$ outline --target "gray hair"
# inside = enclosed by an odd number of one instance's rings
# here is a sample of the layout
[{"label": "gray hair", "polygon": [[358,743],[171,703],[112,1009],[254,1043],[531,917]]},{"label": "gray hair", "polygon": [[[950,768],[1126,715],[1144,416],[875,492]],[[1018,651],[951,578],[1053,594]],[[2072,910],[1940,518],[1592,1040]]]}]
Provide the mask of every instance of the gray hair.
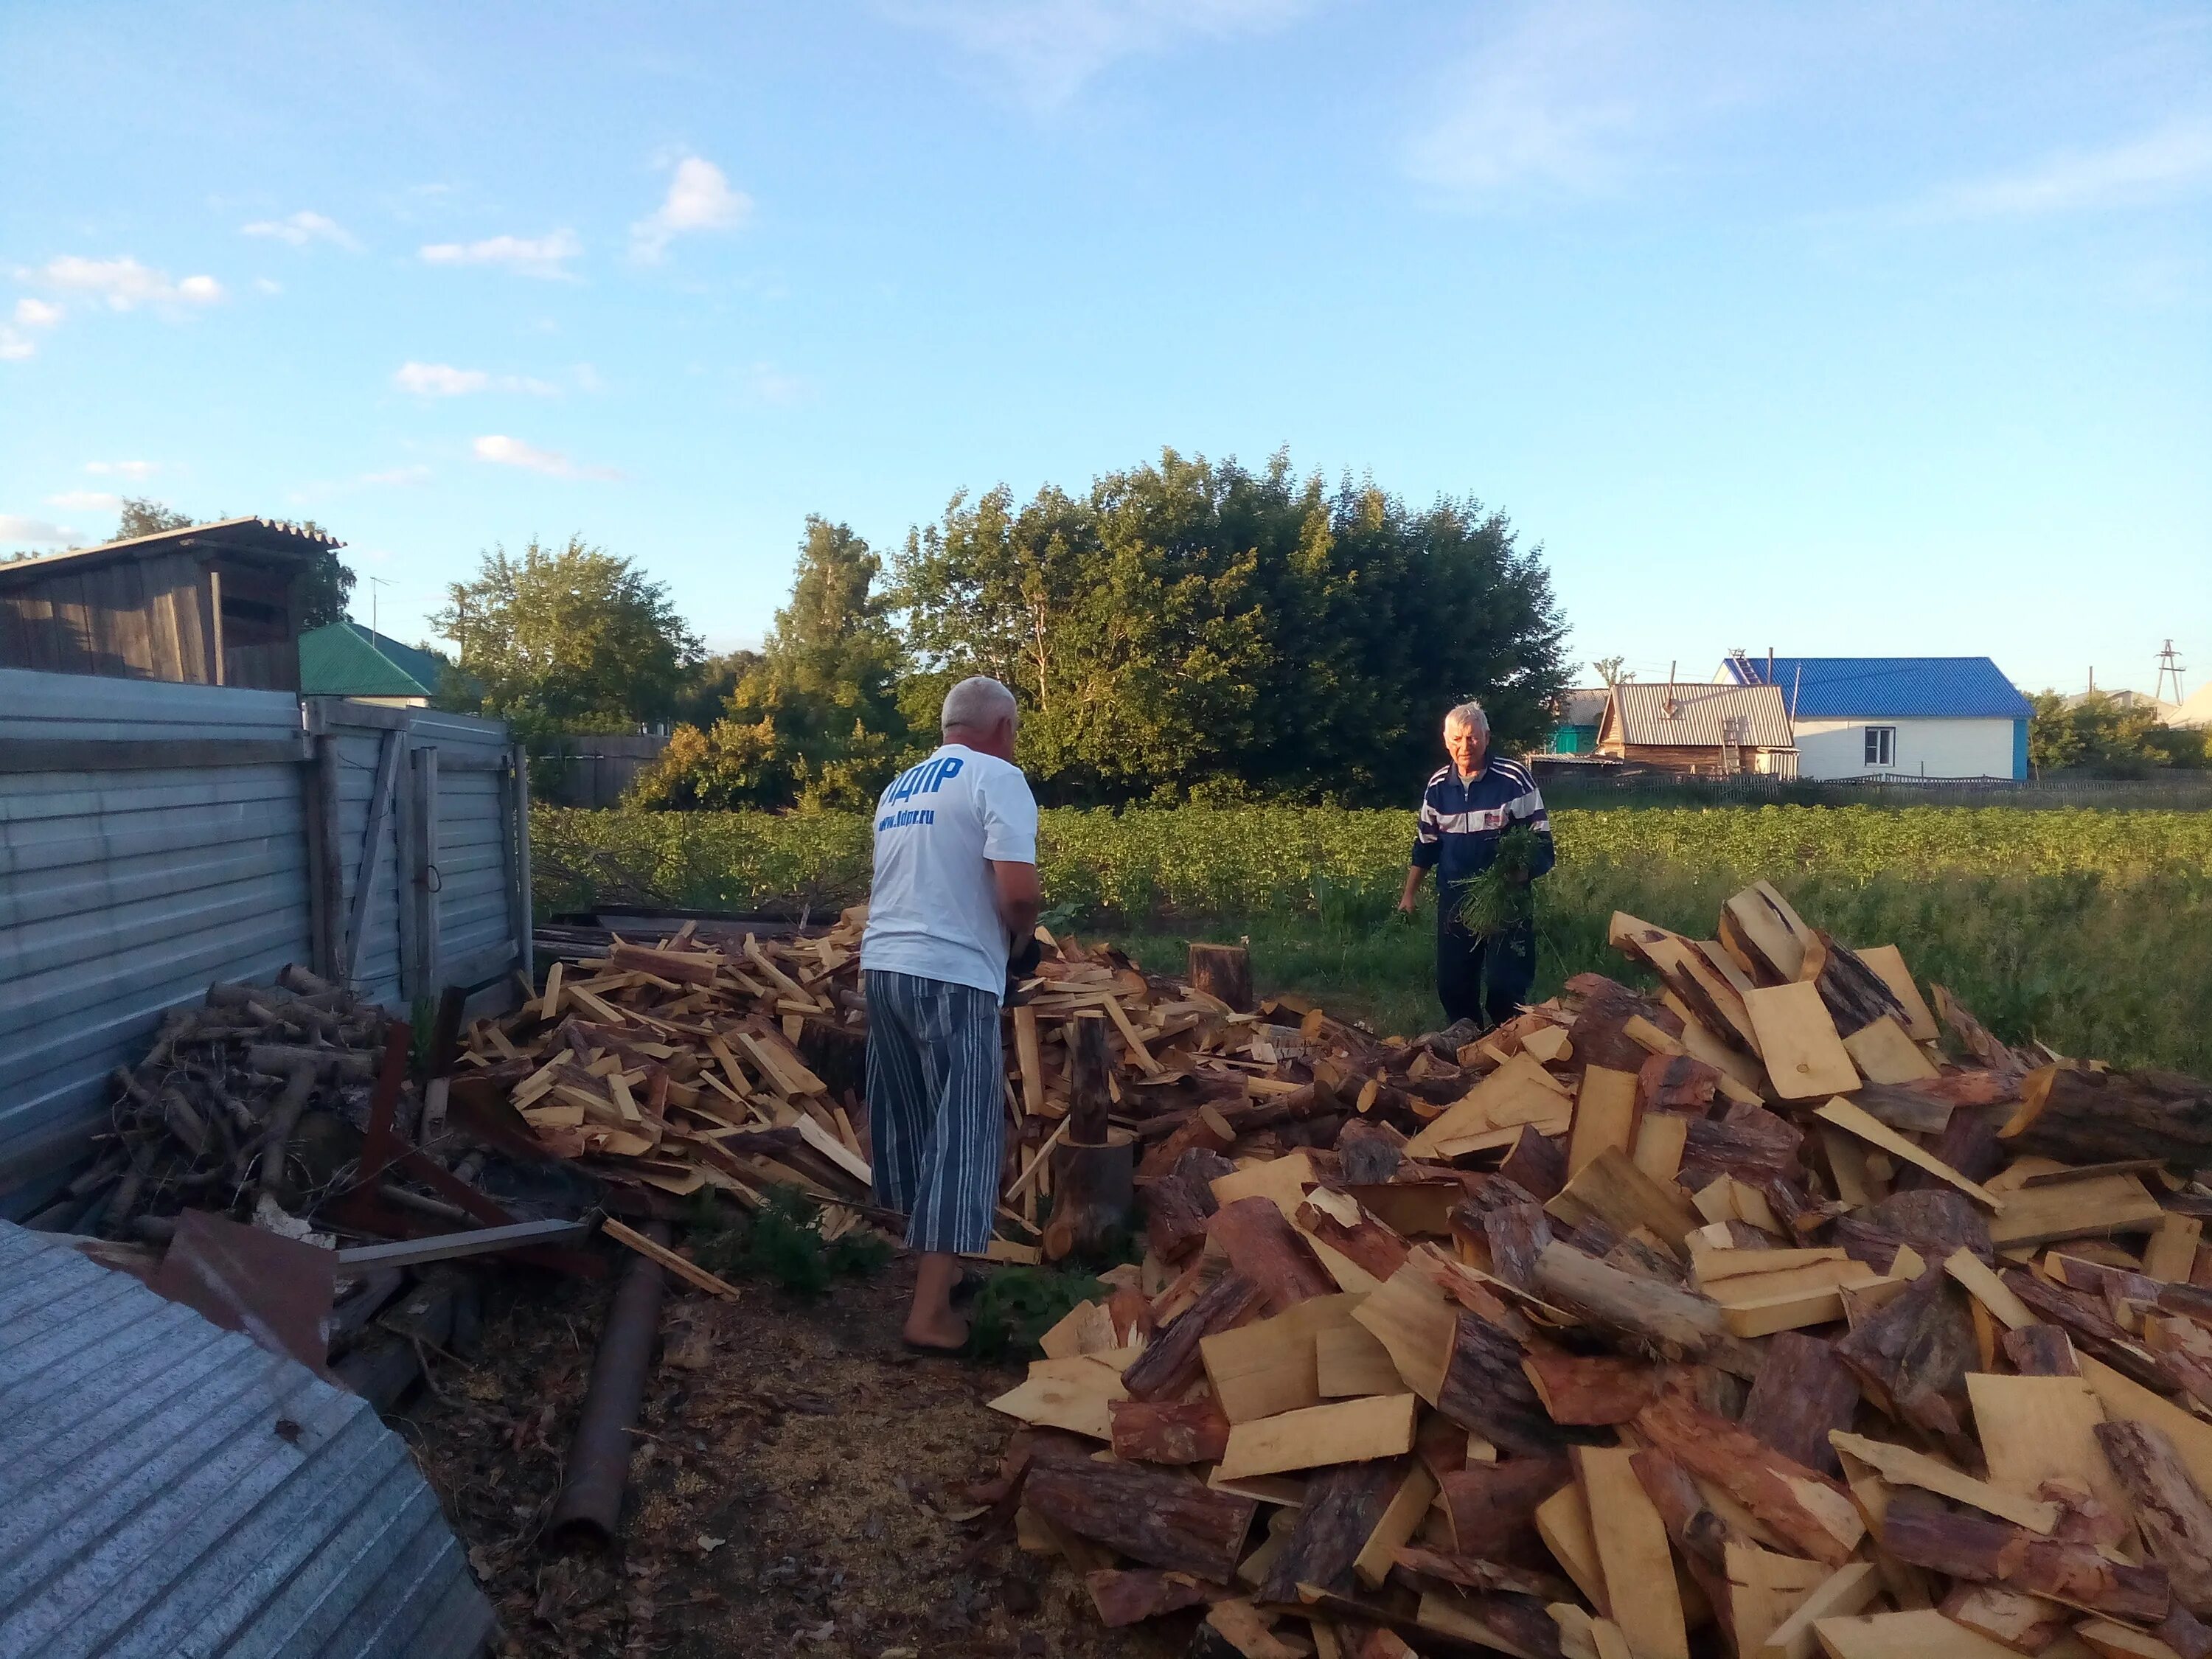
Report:
[{"label": "gray hair", "polygon": [[1472,731],[1486,735],[1490,729],[1486,714],[1479,702],[1469,700],[1449,708],[1444,718],[1443,726],[1447,731],[1455,726],[1463,726]]},{"label": "gray hair", "polygon": [[981,675],[966,678],[954,685],[946,695],[941,711],[940,729],[945,731],[960,727],[988,732],[1001,720],[1017,717],[1017,702],[1011,690],[994,678]]}]

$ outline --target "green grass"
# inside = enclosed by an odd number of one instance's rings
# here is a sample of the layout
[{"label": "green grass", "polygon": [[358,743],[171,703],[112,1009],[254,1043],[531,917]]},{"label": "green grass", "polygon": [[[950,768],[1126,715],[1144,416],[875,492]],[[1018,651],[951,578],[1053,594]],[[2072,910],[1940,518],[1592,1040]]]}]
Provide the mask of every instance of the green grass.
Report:
[{"label": "green grass", "polygon": [[[1711,937],[1722,899],[1754,878],[1772,878],[1808,919],[1850,945],[1897,944],[1922,981],[1942,981],[2008,1039],[2041,1038],[2063,1053],[2212,1074],[2212,813],[1782,806],[1564,811],[1555,814],[1561,865],[1538,885],[1539,996],[1584,969],[1630,976],[1604,941],[1607,917],[1619,908],[1698,937]],[[1047,904],[1089,938],[1103,932],[1158,969],[1178,969],[1188,939],[1250,937],[1261,988],[1307,992],[1389,1032],[1411,1034],[1434,1025],[1429,915],[1411,925],[1391,916],[1408,848],[1410,813],[1271,808],[1046,812],[1039,857]],[[819,915],[866,894],[868,823],[855,815],[544,811],[532,812],[535,887],[546,911],[626,901],[728,910],[806,906]]]}]

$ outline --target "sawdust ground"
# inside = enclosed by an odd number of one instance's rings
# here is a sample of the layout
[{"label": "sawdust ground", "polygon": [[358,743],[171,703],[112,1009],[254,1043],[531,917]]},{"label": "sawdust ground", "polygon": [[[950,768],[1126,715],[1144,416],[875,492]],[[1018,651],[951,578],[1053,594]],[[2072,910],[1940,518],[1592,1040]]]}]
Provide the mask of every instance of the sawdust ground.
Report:
[{"label": "sawdust ground", "polygon": [[912,1274],[903,1259],[871,1281],[845,1281],[816,1304],[750,1285],[737,1304],[672,1296],[663,1312],[661,1353],[647,1391],[621,1538],[611,1550],[550,1553],[538,1546],[584,1389],[609,1291],[518,1271],[495,1275],[479,1362],[437,1361],[434,1382],[401,1422],[503,1620],[510,1655],[746,1659],[1170,1659],[1187,1651],[1192,1615],[1117,1632],[1099,1626],[1080,1580],[1067,1566],[971,1534],[969,1485],[993,1474],[1013,1424],[983,1404],[1019,1379],[1019,1369],[910,1355],[896,1337]]}]

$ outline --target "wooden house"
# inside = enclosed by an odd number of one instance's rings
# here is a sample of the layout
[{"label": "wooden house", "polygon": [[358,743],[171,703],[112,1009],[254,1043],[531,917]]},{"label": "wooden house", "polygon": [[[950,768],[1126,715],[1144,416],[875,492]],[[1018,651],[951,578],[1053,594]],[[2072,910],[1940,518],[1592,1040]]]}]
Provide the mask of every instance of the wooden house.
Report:
[{"label": "wooden house", "polygon": [[0,666],[128,678],[161,680],[296,691],[299,687],[300,578],[311,559],[341,544],[325,533],[251,516],[0,564]]},{"label": "wooden house", "polygon": [[1797,775],[1797,754],[1787,707],[1778,687],[1765,684],[1745,686],[1681,683],[1627,683],[1613,685],[1600,722],[1595,752],[1630,763],[1696,775],[1727,776],[1746,772],[1789,778]]}]

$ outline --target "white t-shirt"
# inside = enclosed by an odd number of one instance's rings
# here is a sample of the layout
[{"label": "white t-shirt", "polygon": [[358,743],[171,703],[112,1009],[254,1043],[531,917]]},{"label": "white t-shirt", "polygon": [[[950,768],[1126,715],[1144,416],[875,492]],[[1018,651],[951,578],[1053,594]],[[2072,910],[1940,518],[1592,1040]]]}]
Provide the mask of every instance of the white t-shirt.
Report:
[{"label": "white t-shirt", "polygon": [[886,787],[875,811],[873,884],[861,953],[863,969],[897,972],[1003,993],[1009,945],[998,913],[995,882],[985,860],[1035,864],[1038,810],[1022,771],[1009,763],[957,744],[947,744]]}]

